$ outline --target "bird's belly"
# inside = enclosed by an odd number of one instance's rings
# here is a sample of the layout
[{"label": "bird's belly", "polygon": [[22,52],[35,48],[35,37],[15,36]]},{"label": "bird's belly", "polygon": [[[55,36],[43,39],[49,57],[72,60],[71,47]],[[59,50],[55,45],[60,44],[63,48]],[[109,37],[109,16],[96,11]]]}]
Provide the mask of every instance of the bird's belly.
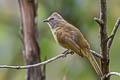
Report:
[{"label": "bird's belly", "polygon": [[67,44],[62,40],[57,38],[55,34],[54,37],[54,38],[57,43],[64,48],[70,49],[70,46]]}]

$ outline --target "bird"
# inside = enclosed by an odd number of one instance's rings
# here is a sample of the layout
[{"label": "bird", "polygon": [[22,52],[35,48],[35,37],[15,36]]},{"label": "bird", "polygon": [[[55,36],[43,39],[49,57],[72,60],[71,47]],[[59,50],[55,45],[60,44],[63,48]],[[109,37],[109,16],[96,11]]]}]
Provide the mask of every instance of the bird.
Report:
[{"label": "bird", "polygon": [[64,48],[71,50],[77,54],[82,57],[84,57],[84,56],[88,58],[89,61],[93,67],[100,78],[104,75],[103,74],[100,67],[99,66],[96,60],[93,55],[90,51],[90,46],[88,42],[84,37],[83,35],[78,28],[77,28],[71,24],[69,23],[65,20],[64,19],[59,13],[55,12],[54,12],[46,19],[42,21],[45,22],[49,25],[49,26],[51,30],[55,40],[58,44]]}]

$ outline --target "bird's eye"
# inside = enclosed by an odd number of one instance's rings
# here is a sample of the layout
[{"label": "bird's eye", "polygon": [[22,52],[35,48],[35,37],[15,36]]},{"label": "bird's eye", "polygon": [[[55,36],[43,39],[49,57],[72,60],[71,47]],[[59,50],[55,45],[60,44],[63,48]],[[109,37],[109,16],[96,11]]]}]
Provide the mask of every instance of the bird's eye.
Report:
[{"label": "bird's eye", "polygon": [[54,20],[54,18],[50,18],[49,20]]}]

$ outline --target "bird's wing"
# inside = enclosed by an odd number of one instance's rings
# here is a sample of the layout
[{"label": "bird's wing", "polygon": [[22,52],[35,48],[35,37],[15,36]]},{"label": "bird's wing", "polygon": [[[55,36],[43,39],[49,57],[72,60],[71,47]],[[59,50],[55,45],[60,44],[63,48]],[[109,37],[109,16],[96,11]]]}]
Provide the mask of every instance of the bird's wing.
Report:
[{"label": "bird's wing", "polygon": [[83,54],[81,52],[80,48],[72,38],[68,33],[65,32],[63,33],[59,36],[60,40],[59,38],[58,41],[61,40],[61,42],[58,42],[63,44],[59,44],[66,48],[69,49],[70,49],[77,53],[78,55],[83,56]]},{"label": "bird's wing", "polygon": [[84,48],[90,48],[90,47],[87,40],[86,40],[80,31],[80,30],[70,24],[67,24],[65,28],[64,26],[64,30],[65,32],[70,34],[72,39],[77,43],[75,44],[78,44],[81,49]]}]

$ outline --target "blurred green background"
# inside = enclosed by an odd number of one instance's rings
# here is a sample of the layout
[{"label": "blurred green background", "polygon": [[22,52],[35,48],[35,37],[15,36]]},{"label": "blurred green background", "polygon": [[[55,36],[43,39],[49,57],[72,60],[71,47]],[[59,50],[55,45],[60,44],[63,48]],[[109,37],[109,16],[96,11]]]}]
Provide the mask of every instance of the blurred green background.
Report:
[{"label": "blurred green background", "polygon": [[[41,56],[41,57],[43,61],[46,55],[48,59],[64,51],[66,49],[64,49],[57,44],[53,38],[52,34],[47,24],[42,22],[42,20],[46,19],[51,13],[55,11],[59,13],[70,23],[76,26],[83,33],[85,37],[89,42],[91,46],[92,49],[98,52],[100,48],[99,45],[100,44],[99,35],[98,25],[96,23],[93,19],[95,17],[99,17],[99,1],[97,0],[37,0],[39,1],[38,14],[38,19],[39,39],[39,43],[41,50],[42,55]],[[0,65],[6,64],[9,65],[24,65],[24,62],[22,54],[22,43],[20,39],[20,33],[19,28],[21,23],[20,22],[20,17],[19,6],[17,0],[0,0]],[[46,76],[47,80],[63,80],[64,75],[68,80],[97,80],[97,76],[95,72],[91,66],[86,58],[82,58],[74,54],[73,56],[69,55],[65,58],[57,60],[51,63],[47,64]],[[119,64],[120,58],[120,50],[119,52],[120,44],[120,28],[119,28],[116,35],[110,51],[110,71],[115,71],[120,72],[120,62]],[[117,19],[120,15],[120,0],[106,0],[109,2],[108,3],[108,31],[109,36]],[[25,80],[25,70],[2,69],[1,69],[0,70],[0,80]],[[111,76],[111,80],[120,80],[120,77],[115,76]]]}]

